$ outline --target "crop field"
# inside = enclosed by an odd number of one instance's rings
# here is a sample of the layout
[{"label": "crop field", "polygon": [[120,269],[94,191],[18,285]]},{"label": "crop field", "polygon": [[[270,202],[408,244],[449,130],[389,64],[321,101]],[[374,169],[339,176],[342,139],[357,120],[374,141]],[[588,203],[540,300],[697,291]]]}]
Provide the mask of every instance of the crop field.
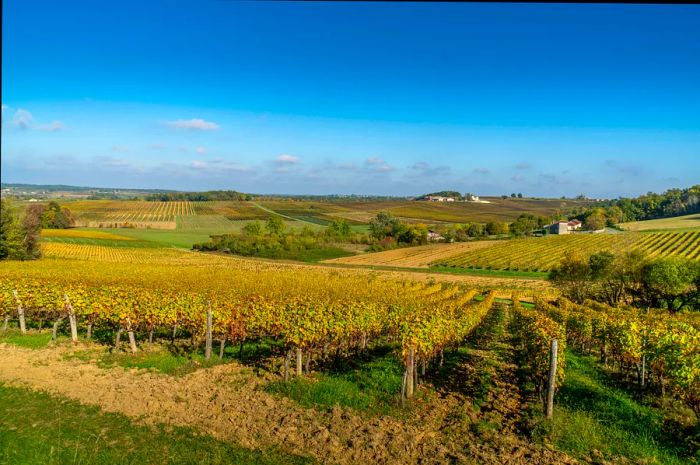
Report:
[{"label": "crop field", "polygon": [[337,258],[325,261],[328,263],[335,263],[359,265],[378,266],[408,267],[417,268],[428,268],[430,264],[439,260],[443,260],[468,251],[478,250],[484,248],[492,246],[495,241],[476,241],[472,242],[447,244],[435,244],[423,246],[402,248],[380,252],[363,254],[354,256]]},{"label": "crop field", "polygon": [[370,201],[366,202],[358,201],[341,201],[336,204],[350,210],[345,212],[333,212],[332,215],[351,219],[366,222],[379,212],[385,210],[410,222],[439,223],[455,223],[501,221],[507,222],[515,220],[521,213],[531,213],[537,215],[554,215],[557,211],[590,204],[590,201],[547,199],[543,200],[527,199],[515,199],[487,198],[488,203],[460,202],[450,203],[402,200],[390,201]]},{"label": "crop field", "polygon": [[700,228],[700,214],[691,214],[693,215],[678,216],[676,217],[625,223],[619,225],[624,229],[630,231],[643,231],[654,230],[677,229]]},{"label": "crop field", "polygon": [[529,238],[499,242],[490,247],[467,252],[450,258],[433,262],[434,265],[448,267],[503,270],[549,271],[560,263],[564,256],[574,250],[585,253],[604,251],[624,252],[630,250],[641,250],[654,257],[677,256],[700,260],[700,231],[687,231],[685,232],[651,233],[591,234],[552,236],[540,238]]},{"label": "crop field", "polygon": [[65,229],[43,229],[41,232],[41,238],[48,238],[95,239],[117,241],[131,241],[135,239],[127,236],[106,232],[95,230]]},{"label": "crop field", "polygon": [[175,229],[177,216],[190,216],[195,215],[195,210],[192,202],[156,202],[134,201],[110,201],[96,200],[92,201],[84,200],[64,204],[75,214],[77,226],[94,227],[122,227],[126,226],[144,228]]}]

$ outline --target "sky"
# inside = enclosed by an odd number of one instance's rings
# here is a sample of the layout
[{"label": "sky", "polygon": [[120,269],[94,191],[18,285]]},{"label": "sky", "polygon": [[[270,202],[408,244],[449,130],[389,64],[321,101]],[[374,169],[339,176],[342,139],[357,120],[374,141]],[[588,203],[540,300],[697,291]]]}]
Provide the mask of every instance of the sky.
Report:
[{"label": "sky", "polygon": [[252,193],[410,195],[449,189],[492,196],[520,192],[528,196],[555,197],[583,194],[594,197],[630,196],[700,183],[700,5],[671,5],[262,2],[237,2],[224,0],[64,1],[3,1],[1,180],[5,182],[190,190],[231,189]]}]

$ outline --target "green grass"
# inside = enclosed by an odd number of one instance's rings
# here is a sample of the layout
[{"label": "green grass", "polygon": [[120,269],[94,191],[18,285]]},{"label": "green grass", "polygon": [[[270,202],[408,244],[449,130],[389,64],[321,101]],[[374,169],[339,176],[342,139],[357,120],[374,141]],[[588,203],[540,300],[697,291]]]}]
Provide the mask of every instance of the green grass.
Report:
[{"label": "green grass", "polygon": [[130,464],[167,464],[176,465],[195,464],[278,465],[315,463],[311,460],[273,450],[256,451],[198,434],[187,428],[168,428],[161,425],[156,427],[136,426],[124,415],[102,412],[96,407],[82,405],[77,402],[40,392],[0,385],[0,465],[105,464],[113,465]]},{"label": "green grass", "polygon": [[671,431],[665,423],[663,411],[640,404],[628,392],[616,387],[598,367],[594,357],[581,356],[567,350],[567,365],[565,382],[556,396],[554,418],[551,424],[542,423],[540,433],[549,434],[550,439],[557,448],[579,458],[589,457],[594,449],[609,459],[618,455],[639,463],[672,465],[699,463],[684,454],[690,454],[678,434]]},{"label": "green grass", "polygon": [[340,366],[325,372],[316,373],[309,377],[293,378],[288,382],[280,381],[271,382],[265,387],[266,391],[288,397],[306,407],[315,407],[330,408],[335,406],[348,407],[360,412],[375,414],[397,414],[400,408],[400,396],[403,368],[391,351],[390,346],[381,346],[374,350],[375,357],[357,358],[343,361]]},{"label": "green grass", "polygon": [[525,278],[544,279],[548,277],[548,273],[544,272],[530,271],[506,270],[495,270],[471,268],[459,268],[443,265],[436,265],[429,267],[429,271],[452,274],[458,274],[477,275],[498,277],[521,278]]},{"label": "green grass", "polygon": [[[23,335],[17,328],[9,328],[5,334],[0,335],[0,344],[4,343],[11,344],[26,348],[35,349],[40,349],[46,347],[51,341],[51,332],[47,330],[40,332],[33,330],[29,330],[28,333]],[[56,342],[60,343],[68,339],[64,336],[59,335]]]}]

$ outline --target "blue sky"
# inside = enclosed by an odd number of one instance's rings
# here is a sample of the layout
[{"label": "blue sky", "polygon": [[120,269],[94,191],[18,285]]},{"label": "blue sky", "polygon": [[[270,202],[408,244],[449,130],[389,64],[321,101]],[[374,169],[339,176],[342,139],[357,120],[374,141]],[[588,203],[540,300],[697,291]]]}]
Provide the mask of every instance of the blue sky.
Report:
[{"label": "blue sky", "polygon": [[199,190],[232,189],[255,193],[412,195],[446,188],[489,195],[517,192],[535,196],[588,195],[598,197],[626,196],[700,183],[700,7],[693,5],[594,5],[250,2],[173,0],[62,2],[7,0],[3,3],[2,56],[2,181]]}]

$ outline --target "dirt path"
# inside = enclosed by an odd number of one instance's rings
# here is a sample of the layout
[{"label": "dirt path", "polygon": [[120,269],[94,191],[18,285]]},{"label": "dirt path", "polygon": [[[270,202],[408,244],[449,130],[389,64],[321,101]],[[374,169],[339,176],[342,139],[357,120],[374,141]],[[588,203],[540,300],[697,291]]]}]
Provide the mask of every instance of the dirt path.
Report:
[{"label": "dirt path", "polygon": [[[524,438],[519,431],[522,412],[526,402],[520,389],[516,372],[517,366],[513,363],[514,351],[507,328],[508,306],[498,305],[467,343],[468,351],[465,356],[454,361],[447,368],[447,377],[434,380],[442,395],[450,397],[456,393],[464,399],[447,417],[441,430],[454,436],[458,440],[462,438],[463,448],[471,456],[477,458],[479,463],[492,464],[543,463],[574,464],[578,462],[563,454],[534,445]],[[475,442],[464,441],[462,432],[465,422],[455,422],[450,419],[461,418],[470,417],[470,429],[480,440]]]},{"label": "dirt path", "polygon": [[[392,417],[362,417],[352,412],[338,407],[328,410],[304,409],[288,399],[275,397],[261,390],[261,385],[275,376],[270,374],[255,375],[250,368],[233,363],[200,370],[180,378],[143,370],[103,369],[92,363],[66,358],[73,348],[63,347],[33,350],[0,343],[0,382],[43,390],[97,406],[108,412],[118,412],[146,423],[163,423],[194,428],[219,439],[234,441],[248,448],[278,447],[291,453],[315,457],[322,463],[349,464],[439,464],[450,463],[479,464],[551,464],[568,463],[557,454],[529,445],[515,435],[507,434],[501,439],[487,441],[470,431],[467,422],[457,421],[456,429],[450,416],[464,404],[464,395],[447,393],[441,398],[417,409],[413,417],[402,420]],[[496,405],[502,401],[494,397],[492,404]]]}]

